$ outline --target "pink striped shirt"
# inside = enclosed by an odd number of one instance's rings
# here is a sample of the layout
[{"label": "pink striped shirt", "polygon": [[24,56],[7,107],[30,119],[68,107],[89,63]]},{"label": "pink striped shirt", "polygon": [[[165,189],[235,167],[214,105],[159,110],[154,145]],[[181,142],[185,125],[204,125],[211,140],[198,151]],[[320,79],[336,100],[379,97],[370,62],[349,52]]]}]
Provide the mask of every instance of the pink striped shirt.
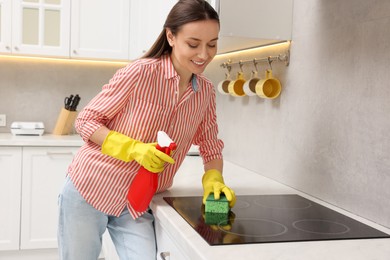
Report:
[{"label": "pink striped shirt", "polygon": [[159,174],[159,183],[157,192],[161,192],[172,186],[174,176],[184,159],[192,143],[198,145],[204,163],[217,159],[222,159],[223,142],[217,138],[218,128],[216,119],[215,96],[215,91],[211,82],[202,75],[196,75],[196,87],[190,82],[182,98],[178,100],[179,76],[175,70],[169,56],[165,55],[158,59],[140,59],[117,71],[113,77],[80,113],[76,121],[76,128],[85,142],[76,155],[68,170],[70,176],[75,186],[88,203],[97,209],[109,215],[119,216],[126,205],[134,219],[143,214],[132,209],[126,198],[129,186],[141,165],[134,161],[127,163],[105,155],[101,153],[101,147],[90,141],[90,136],[100,127],[104,125],[111,129],[143,142],[156,142],[157,134],[159,130],[165,131],[178,146],[172,157],[176,160],[174,165],[167,164],[163,172]]}]

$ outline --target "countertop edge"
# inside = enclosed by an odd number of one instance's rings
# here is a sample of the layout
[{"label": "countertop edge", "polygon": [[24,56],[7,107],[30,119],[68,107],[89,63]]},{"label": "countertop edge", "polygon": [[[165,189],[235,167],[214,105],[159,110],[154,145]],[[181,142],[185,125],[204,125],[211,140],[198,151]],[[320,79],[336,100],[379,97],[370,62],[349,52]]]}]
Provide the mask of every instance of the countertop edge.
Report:
[{"label": "countertop edge", "polygon": [[0,147],[8,146],[15,146],[13,147],[22,146],[51,146],[78,147],[83,146],[84,142],[79,135],[59,135],[45,134],[41,136],[33,136],[13,135],[9,133],[0,133]]}]

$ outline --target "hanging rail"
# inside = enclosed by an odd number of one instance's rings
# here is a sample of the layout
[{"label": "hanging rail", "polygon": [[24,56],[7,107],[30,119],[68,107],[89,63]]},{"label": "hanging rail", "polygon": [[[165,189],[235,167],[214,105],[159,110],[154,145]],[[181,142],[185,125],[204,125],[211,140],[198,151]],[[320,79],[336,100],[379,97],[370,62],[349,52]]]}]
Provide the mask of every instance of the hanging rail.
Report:
[{"label": "hanging rail", "polygon": [[256,65],[261,62],[267,62],[270,64],[275,61],[284,62],[286,66],[288,66],[290,61],[290,52],[289,50],[285,52],[287,53],[276,55],[278,56],[270,56],[262,58],[255,58],[251,60],[241,60],[237,62],[233,62],[230,60],[221,64],[220,66],[224,68],[232,68],[230,67],[237,64],[241,66],[240,67],[246,63],[251,63]]}]

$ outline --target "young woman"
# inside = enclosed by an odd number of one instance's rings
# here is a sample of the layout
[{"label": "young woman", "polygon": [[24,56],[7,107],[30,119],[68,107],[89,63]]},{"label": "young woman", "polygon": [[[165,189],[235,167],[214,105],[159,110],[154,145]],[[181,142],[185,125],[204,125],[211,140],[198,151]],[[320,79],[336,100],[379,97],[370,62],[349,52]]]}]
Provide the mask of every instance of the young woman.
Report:
[{"label": "young woman", "polygon": [[[141,165],[159,176],[158,193],[171,187],[175,175],[191,145],[199,145],[205,172],[202,179],[204,191],[204,203],[207,196],[213,192],[218,199],[220,193],[224,193],[230,202],[231,208],[235,202],[234,192],[225,185],[221,174],[223,166],[222,155],[223,142],[217,138],[218,131],[215,106],[215,92],[212,83],[201,74],[216,54],[219,29],[219,18],[214,9],[204,0],[180,0],[172,9],[167,18],[162,32],[148,53],[142,58],[117,71],[113,77],[79,114],[76,123],[76,128],[85,142],[69,167],[68,174],[63,190],[59,198],[60,213],[58,234],[61,259],[74,260],[97,259],[102,247],[102,235],[107,228],[115,245],[120,259],[156,259],[156,246],[153,222],[153,215],[151,211],[139,212],[133,209],[127,200],[128,189]],[[177,149],[169,156],[156,149],[156,137],[159,130],[166,132],[177,145]]]}]

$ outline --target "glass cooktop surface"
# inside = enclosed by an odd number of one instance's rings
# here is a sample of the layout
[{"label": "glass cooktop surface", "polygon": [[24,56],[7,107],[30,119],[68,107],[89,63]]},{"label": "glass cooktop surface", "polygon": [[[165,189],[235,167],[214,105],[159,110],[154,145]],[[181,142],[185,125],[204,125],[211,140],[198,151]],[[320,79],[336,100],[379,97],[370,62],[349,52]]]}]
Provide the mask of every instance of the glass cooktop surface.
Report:
[{"label": "glass cooktop surface", "polygon": [[254,243],[289,242],[308,241],[375,238],[390,238],[390,235],[312,201],[295,194],[287,194],[285,195],[259,195],[237,196],[237,203],[228,214],[205,213],[202,203],[202,197],[164,197],[164,200],[178,212],[195,230],[201,236],[211,245],[245,244]]}]

